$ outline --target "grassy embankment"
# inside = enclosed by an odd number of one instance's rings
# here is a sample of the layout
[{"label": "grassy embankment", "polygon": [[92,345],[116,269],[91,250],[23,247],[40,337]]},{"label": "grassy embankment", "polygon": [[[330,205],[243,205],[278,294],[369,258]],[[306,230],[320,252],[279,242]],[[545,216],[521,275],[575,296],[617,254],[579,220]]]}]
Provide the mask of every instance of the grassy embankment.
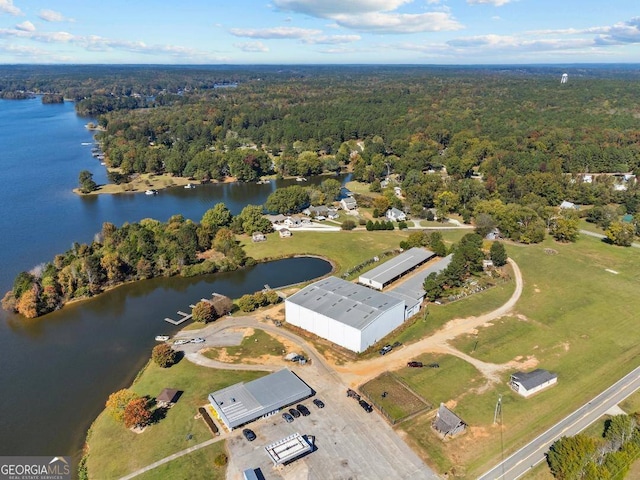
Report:
[{"label": "grassy embankment", "polygon": [[[185,360],[165,370],[150,362],[140,374],[131,387],[136,394],[155,397],[166,387],[175,388],[184,392],[178,401],[167,413],[165,417],[139,434],[134,433],[115,421],[104,410],[91,426],[87,441],[89,454],[87,464],[90,477],[108,480],[118,478],[172,454],[212,438],[211,434],[201,419],[196,419],[197,408],[207,403],[207,395],[211,392],[241,381],[250,381],[265,374],[260,372],[221,371],[197,366]],[[213,461],[216,455],[224,450],[224,442],[218,442],[213,446],[205,448],[150,472],[144,478],[202,478],[197,476],[193,477],[183,472],[207,472],[208,478],[225,478],[225,468],[214,467]]]},{"label": "grassy embankment", "polygon": [[[424,392],[426,399],[435,403],[438,395],[444,400],[454,400],[454,411],[471,426],[467,434],[443,444],[431,432],[429,415],[421,415],[402,427],[422,454],[442,472],[454,469],[468,478],[474,478],[497,462],[502,455],[500,425],[492,425],[497,395],[502,394],[504,455],[508,454],[568,414],[637,366],[640,349],[634,313],[640,305],[636,290],[640,273],[640,252],[635,249],[614,247],[594,239],[583,237],[576,244],[562,245],[548,240],[542,245],[508,246],[508,254],[520,265],[525,281],[524,291],[513,315],[496,321],[493,326],[479,329],[478,334],[459,337],[452,343],[463,352],[489,363],[503,363],[518,357],[536,362],[541,367],[559,374],[559,384],[527,400],[514,394],[507,385],[509,372],[505,372],[502,383],[485,391],[473,391],[474,384],[466,384],[466,393],[442,395],[445,387],[438,387],[431,379]],[[444,367],[432,373],[451,382],[462,383]],[[413,380],[407,370],[399,374],[418,392],[422,383],[420,379]],[[451,308],[459,308],[456,317],[473,298],[442,307],[443,315]],[[558,254],[545,254],[545,248],[554,248]],[[478,298],[488,295],[489,291],[481,293]]]},{"label": "grassy embankment", "polygon": [[282,358],[282,352],[285,351],[285,345],[272,335],[262,330],[256,330],[250,335],[248,335],[243,338],[240,345],[235,346],[211,348],[204,351],[203,356],[216,360],[222,360],[227,363],[257,364],[261,364],[260,358],[272,356]]}]

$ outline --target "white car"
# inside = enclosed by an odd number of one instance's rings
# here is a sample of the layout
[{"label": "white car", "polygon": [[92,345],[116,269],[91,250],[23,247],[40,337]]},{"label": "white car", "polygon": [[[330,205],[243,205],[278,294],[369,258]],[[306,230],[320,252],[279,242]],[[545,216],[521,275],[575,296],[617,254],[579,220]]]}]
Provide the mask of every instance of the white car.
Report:
[{"label": "white car", "polygon": [[192,341],[189,339],[180,339],[175,341],[174,340],[174,345],[182,345],[190,343]]},{"label": "white car", "polygon": [[205,339],[200,337],[198,337],[193,339],[189,342],[194,343],[201,343],[205,342]]}]

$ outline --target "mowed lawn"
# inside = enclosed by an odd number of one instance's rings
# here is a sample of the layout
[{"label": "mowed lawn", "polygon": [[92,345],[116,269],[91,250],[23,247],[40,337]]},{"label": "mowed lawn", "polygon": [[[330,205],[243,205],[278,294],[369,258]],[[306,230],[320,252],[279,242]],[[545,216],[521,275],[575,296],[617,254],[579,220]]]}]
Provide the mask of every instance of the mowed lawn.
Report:
[{"label": "mowed lawn", "polygon": [[[640,306],[637,288],[640,277],[640,249],[611,246],[583,235],[577,243],[565,245],[548,240],[544,244],[527,246],[507,246],[508,253],[518,264],[524,276],[524,292],[513,313],[497,321],[491,327],[479,329],[478,335],[461,336],[454,343],[457,348],[486,362],[504,363],[517,357],[537,362],[537,366],[558,373],[559,384],[526,400],[512,392],[507,384],[511,371],[505,372],[502,383],[482,393],[473,392],[458,397],[454,411],[470,425],[468,433],[444,444],[428,432],[431,419],[421,416],[412,421],[406,430],[428,460],[438,466],[441,472],[453,469],[464,478],[475,478],[499,461],[502,455],[500,425],[492,425],[498,395],[502,395],[504,455],[510,453],[606,388],[640,364],[640,333],[637,327],[636,312]],[[557,254],[546,253],[545,248],[552,248]],[[450,382],[459,382],[453,375]]]},{"label": "mowed lawn", "polygon": [[[267,241],[254,243],[247,236],[239,236],[238,239],[248,255],[258,260],[278,258],[296,255],[316,255],[329,258],[335,265],[334,275],[340,276],[350,269],[386,251],[397,249],[401,241],[406,239],[411,231],[406,230],[380,231],[369,232],[364,230],[329,232],[298,231],[294,229],[290,238],[280,238],[277,232],[272,233],[267,235]],[[444,240],[449,243],[458,241],[468,230],[442,231]]]},{"label": "mowed lawn", "polygon": [[[184,359],[177,364],[167,369],[163,369],[150,362],[134,383],[130,389],[142,396],[147,395],[155,398],[165,387],[178,389],[184,392],[177,402],[167,413],[166,417],[139,434],[134,433],[118,423],[104,411],[99,416],[91,427],[88,437],[89,454],[87,464],[90,478],[109,480],[123,476],[172,454],[212,438],[212,435],[201,418],[196,420],[197,408],[207,403],[207,394],[240,381],[249,381],[264,375],[262,372],[248,372],[216,370],[195,365]],[[194,470],[211,472],[217,469],[212,462],[218,447],[187,457]],[[182,462],[175,461],[162,468],[167,475],[161,478],[194,478],[182,475],[179,469]],[[224,471],[221,476],[215,477],[213,472],[208,478],[224,478]],[[150,473],[148,478],[159,478]]]}]

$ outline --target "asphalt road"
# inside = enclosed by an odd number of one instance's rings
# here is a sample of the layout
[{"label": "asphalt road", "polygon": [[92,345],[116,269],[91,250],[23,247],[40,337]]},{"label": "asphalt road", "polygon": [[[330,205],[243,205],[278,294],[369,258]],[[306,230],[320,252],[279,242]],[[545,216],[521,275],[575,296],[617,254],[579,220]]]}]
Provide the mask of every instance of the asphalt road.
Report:
[{"label": "asphalt road", "polygon": [[545,455],[549,448],[555,441],[564,436],[572,436],[583,430],[603,415],[612,407],[616,405],[640,388],[640,367],[638,367],[606,390],[562,420],[479,478],[479,480],[513,480],[522,476],[539,463],[545,460]]}]

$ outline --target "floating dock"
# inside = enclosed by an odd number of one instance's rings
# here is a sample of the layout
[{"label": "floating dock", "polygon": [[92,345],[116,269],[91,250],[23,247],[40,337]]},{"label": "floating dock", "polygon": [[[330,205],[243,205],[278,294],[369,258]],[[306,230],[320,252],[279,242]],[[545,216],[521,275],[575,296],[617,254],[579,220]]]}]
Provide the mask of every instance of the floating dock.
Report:
[{"label": "floating dock", "polygon": [[[192,319],[193,314],[188,314],[182,311],[177,311],[177,316],[178,314],[181,318],[179,320],[175,320],[171,318],[167,317],[164,318],[165,321],[174,325],[179,325],[187,321]],[[201,301],[210,302],[212,301],[207,299],[203,298],[202,297]],[[193,305],[189,305],[192,309],[196,306],[192,304]],[[213,293],[212,296],[216,296],[216,293]]]}]

